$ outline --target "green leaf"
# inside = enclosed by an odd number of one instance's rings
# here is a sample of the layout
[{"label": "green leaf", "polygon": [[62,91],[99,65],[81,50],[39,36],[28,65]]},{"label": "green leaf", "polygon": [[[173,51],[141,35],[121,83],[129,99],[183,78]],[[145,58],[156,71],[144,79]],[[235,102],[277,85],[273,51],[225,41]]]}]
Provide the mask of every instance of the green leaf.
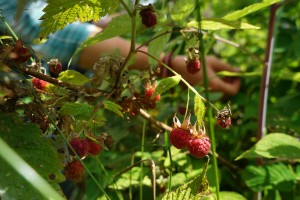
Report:
[{"label": "green leaf", "polygon": [[[151,42],[150,43],[148,48],[149,54],[156,58],[159,58],[161,54],[166,46],[166,45],[169,40],[171,34],[166,34],[157,38]],[[149,63],[152,64],[156,64],[154,63],[158,62],[150,57],[149,58]],[[156,33],[154,36],[154,37],[167,31],[167,29]]]},{"label": "green leaf", "polygon": [[103,101],[104,108],[111,111],[115,113],[121,117],[123,117],[123,113],[121,112],[122,108],[121,106],[111,101],[105,100],[107,101]]},{"label": "green leaf", "polygon": [[198,176],[189,182],[183,185],[182,185],[174,191],[173,191],[166,193],[162,200],[174,200],[172,199],[181,200],[195,200],[205,198],[211,198],[212,196],[211,192],[209,190],[209,184],[206,175],[208,167],[208,159],[202,171],[201,175]]},{"label": "green leaf", "polygon": [[176,75],[174,76],[165,78],[159,81],[156,87],[155,91],[152,95],[152,97],[154,97],[159,94],[161,94],[165,92],[171,88],[175,86],[180,82],[181,77],[180,75]]},{"label": "green leaf", "polygon": [[60,73],[58,78],[57,79],[67,83],[72,84],[77,86],[81,86],[90,81],[89,80],[86,76],[85,76],[78,72],[74,70],[67,70]]},{"label": "green leaf", "polygon": [[[201,21],[201,28],[204,30],[212,30],[229,29],[259,29],[259,27],[243,22],[237,21],[231,21],[223,19],[206,19]],[[195,28],[199,28],[199,24],[198,21],[190,21],[187,25],[187,27],[191,28],[191,27]]]},{"label": "green leaf", "polygon": [[286,134],[280,133],[272,133],[267,135],[259,141],[250,149],[245,152],[234,160],[238,160],[242,158],[255,158],[259,157],[270,158],[278,158],[295,159],[299,159],[300,157],[300,141],[293,137]]},{"label": "green leaf", "polygon": [[197,94],[195,94],[194,101],[194,110],[197,120],[198,125],[201,126],[203,122],[203,120],[205,113],[205,106],[203,101],[199,95]]},{"label": "green leaf", "polygon": [[221,71],[217,73],[218,75],[223,76],[238,77],[246,77],[257,76],[261,76],[261,72],[254,72],[256,71],[250,72],[233,72],[225,71]]},{"label": "green leaf", "polygon": [[220,194],[220,200],[248,200],[245,197],[238,193],[229,191],[221,191]]},{"label": "green leaf", "polygon": [[[94,107],[88,104],[84,103],[72,103],[68,102],[64,104],[59,111],[60,114],[66,115],[70,115],[75,117],[76,119],[81,120],[89,120],[92,115],[93,115],[94,111]],[[99,111],[96,114],[95,119],[105,121],[105,119]]]},{"label": "green leaf", "polygon": [[296,177],[293,172],[288,166],[283,164],[284,163],[279,163],[277,164],[261,166],[248,166],[242,173],[243,180],[245,181],[246,185],[252,189],[254,191],[262,191],[265,189],[276,189],[282,191],[293,191],[294,181],[296,181]]},{"label": "green leaf", "polygon": [[262,2],[253,4],[240,10],[235,11],[223,17],[223,19],[230,20],[236,20],[252,13],[269,6],[278,2],[283,1],[281,0],[265,0]]},{"label": "green leaf", "polygon": [[[50,138],[43,137],[41,131],[38,126],[39,125],[28,123],[26,124],[22,122],[16,114],[6,114],[0,113],[0,139],[1,143],[0,160],[1,163],[0,168],[0,189],[5,192],[0,195],[4,199],[45,199],[41,194],[45,195],[49,198],[51,196],[55,199],[62,199],[56,191],[61,191],[58,183],[63,181],[64,177],[61,172],[62,168],[62,161],[60,160],[56,151],[50,143]],[[53,181],[50,177],[55,177]]]},{"label": "green leaf", "polygon": [[194,10],[195,8],[195,1],[193,0],[178,0],[177,2],[176,0],[172,10],[171,11],[171,16],[172,20],[177,21],[185,20]]},{"label": "green leaf", "polygon": [[130,17],[126,14],[127,15],[121,15],[113,18],[112,20],[104,30],[93,37],[87,39],[76,51],[74,55],[78,54],[81,50],[91,45],[105,40],[110,38],[123,35],[131,32],[131,21]]},{"label": "green leaf", "polygon": [[93,20],[98,21],[102,17],[113,12],[118,4],[118,0],[112,0],[108,1],[102,0],[84,0],[86,1],[78,0],[67,1],[63,0],[47,0],[47,6],[42,10],[46,13],[41,17],[42,22],[40,26],[41,30],[39,37],[45,37],[52,33],[56,32],[56,31],[64,28],[68,24],[78,21],[84,22]]}]

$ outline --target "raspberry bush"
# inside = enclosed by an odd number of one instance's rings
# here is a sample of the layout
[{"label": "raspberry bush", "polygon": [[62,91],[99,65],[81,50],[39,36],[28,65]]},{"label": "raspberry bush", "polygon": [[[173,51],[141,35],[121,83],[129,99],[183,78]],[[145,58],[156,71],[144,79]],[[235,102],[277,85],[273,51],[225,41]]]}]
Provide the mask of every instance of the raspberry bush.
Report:
[{"label": "raspberry bush", "polygon": [[[131,42],[130,52],[126,58],[115,55],[102,55],[87,74],[69,69],[56,58],[45,61],[28,45],[24,43],[21,36],[16,36],[0,13],[1,22],[5,24],[8,30],[0,38],[0,153],[0,199],[64,199],[72,196],[77,199],[250,199],[259,194],[265,199],[299,199],[299,131],[298,74],[299,65],[298,49],[299,38],[298,2],[270,0],[250,5],[245,2],[223,2],[222,6],[206,1],[155,1],[151,4],[145,4],[141,1],[135,0],[133,4],[129,1],[118,0],[74,1],[65,5],[64,9],[57,9],[57,0],[49,0],[42,19],[40,38],[44,38],[76,20],[83,22],[97,21],[104,16],[120,10],[126,13],[114,18],[101,34],[86,40],[76,52],[77,55],[84,47],[117,36],[127,37]],[[240,67],[241,72],[218,72],[225,82],[232,82],[242,77],[242,89],[236,96],[227,97],[208,88],[211,78],[205,61],[208,53],[213,53],[232,64]],[[192,76],[203,75],[203,83],[192,86],[179,74],[173,70],[171,65],[172,57],[180,54],[186,56],[186,69]],[[138,71],[126,69],[137,52],[149,56],[148,70]],[[277,21],[276,31],[265,23],[270,13],[269,25]],[[274,66],[270,72],[272,85],[268,81],[272,58]],[[38,182],[33,182],[29,174],[36,174]],[[275,18],[277,9],[282,9],[280,17]],[[272,36],[276,36],[277,42],[271,46]],[[140,50],[146,45],[150,46],[148,52]],[[168,52],[161,61],[160,54]],[[66,192],[71,184],[74,190]],[[27,164],[31,167],[23,170]]]}]

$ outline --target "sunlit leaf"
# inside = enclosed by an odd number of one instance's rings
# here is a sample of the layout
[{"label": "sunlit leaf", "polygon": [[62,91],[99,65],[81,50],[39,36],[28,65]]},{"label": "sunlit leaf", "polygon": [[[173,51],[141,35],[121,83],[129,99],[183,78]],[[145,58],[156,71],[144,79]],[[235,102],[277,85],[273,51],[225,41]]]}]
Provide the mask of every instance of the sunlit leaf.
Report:
[{"label": "sunlit leaf", "polygon": [[68,24],[78,21],[84,22],[93,20],[98,21],[102,17],[113,12],[118,4],[118,0],[112,0],[108,1],[102,0],[85,0],[87,1],[77,0],[68,1],[62,0],[47,0],[47,6],[42,10],[46,13],[41,17],[42,22],[40,26],[41,30],[39,37],[45,37],[52,33],[56,32],[56,31],[64,28]]},{"label": "sunlit leaf", "polygon": [[172,20],[176,21],[180,21],[185,19],[194,11],[195,7],[195,2],[197,1],[191,0],[177,0],[174,5],[171,11],[171,16]]},{"label": "sunlit leaf", "polygon": [[[259,29],[259,27],[243,22],[237,21],[231,21],[223,19],[203,19],[201,23],[201,29],[206,30],[212,30],[231,29]],[[199,24],[198,21],[190,21],[189,23],[188,21],[187,27],[192,28],[199,28]]]},{"label": "sunlit leaf", "polygon": [[236,160],[238,160],[244,158],[255,158],[259,157],[270,158],[277,158],[296,159],[300,159],[300,141],[293,137],[289,135],[281,133],[272,133],[267,135],[259,141],[250,149],[245,152],[241,155],[236,158]]},{"label": "sunlit leaf", "polygon": [[57,79],[67,83],[72,84],[77,86],[81,86],[90,81],[89,80],[87,77],[80,73],[74,70],[67,70],[60,73],[58,78]]},{"label": "sunlit leaf", "polygon": [[204,114],[205,116],[205,109],[206,111],[204,103],[200,96],[197,93],[194,98],[194,111],[197,118],[197,122],[199,126],[201,126],[203,122]]},{"label": "sunlit leaf", "polygon": [[156,88],[154,94],[153,92],[152,97],[154,97],[159,94],[161,94],[165,92],[171,88],[175,86],[180,82],[181,77],[180,75],[176,75],[174,76],[165,78],[159,81]]},{"label": "sunlit leaf", "polygon": [[278,2],[283,1],[281,0],[265,0],[262,2],[256,3],[242,9],[243,10],[238,10],[231,13],[223,17],[223,19],[230,20],[236,20],[252,13],[269,6]]}]

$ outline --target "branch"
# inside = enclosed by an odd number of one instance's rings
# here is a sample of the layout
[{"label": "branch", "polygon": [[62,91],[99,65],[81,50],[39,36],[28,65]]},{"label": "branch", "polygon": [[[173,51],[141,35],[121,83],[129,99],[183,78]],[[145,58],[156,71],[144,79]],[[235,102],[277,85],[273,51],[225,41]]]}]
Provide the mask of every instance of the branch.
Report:
[{"label": "branch", "polygon": [[76,91],[77,92],[84,89],[83,88],[83,87],[76,86],[68,83],[66,83],[55,78],[50,77],[50,76],[45,75],[39,72],[32,70],[29,68],[21,66],[20,68],[19,66],[20,71],[26,74],[40,79],[53,84],[58,86],[66,88],[70,90]]},{"label": "branch", "polygon": [[172,127],[168,126],[168,125],[156,120],[155,118],[154,118],[144,110],[142,109],[140,109],[140,114],[146,119],[159,128],[164,130],[168,132],[171,132],[172,131]]}]

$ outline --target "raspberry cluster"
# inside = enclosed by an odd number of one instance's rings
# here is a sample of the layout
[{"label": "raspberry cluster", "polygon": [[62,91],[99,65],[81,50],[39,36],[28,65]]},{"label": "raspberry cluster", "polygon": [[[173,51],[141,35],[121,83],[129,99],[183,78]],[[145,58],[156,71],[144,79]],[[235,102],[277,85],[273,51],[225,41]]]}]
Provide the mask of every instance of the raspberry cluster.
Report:
[{"label": "raspberry cluster", "polygon": [[190,117],[188,117],[184,120],[182,124],[180,124],[180,122],[176,116],[174,116],[174,127],[170,133],[169,138],[173,146],[179,149],[182,149],[187,147],[191,155],[192,155],[198,158],[201,158],[205,156],[209,153],[211,146],[209,138],[206,136],[205,132],[201,130],[197,132],[196,132],[194,127],[190,124]]},{"label": "raspberry cluster", "polygon": [[[113,141],[111,136],[109,136],[106,134],[101,134],[104,136],[95,137],[92,133],[88,132],[85,138],[76,137],[69,141],[70,145],[73,149],[73,151],[69,146],[69,153],[71,156],[75,156],[75,152],[82,159],[83,159],[87,156],[94,156],[99,155],[105,145],[108,149],[111,149],[111,146],[108,147],[107,144],[108,144],[112,145]],[[82,164],[77,158],[73,158],[73,160],[66,165],[64,169],[66,178],[75,182],[79,181],[83,178],[84,174],[84,168]]]}]

